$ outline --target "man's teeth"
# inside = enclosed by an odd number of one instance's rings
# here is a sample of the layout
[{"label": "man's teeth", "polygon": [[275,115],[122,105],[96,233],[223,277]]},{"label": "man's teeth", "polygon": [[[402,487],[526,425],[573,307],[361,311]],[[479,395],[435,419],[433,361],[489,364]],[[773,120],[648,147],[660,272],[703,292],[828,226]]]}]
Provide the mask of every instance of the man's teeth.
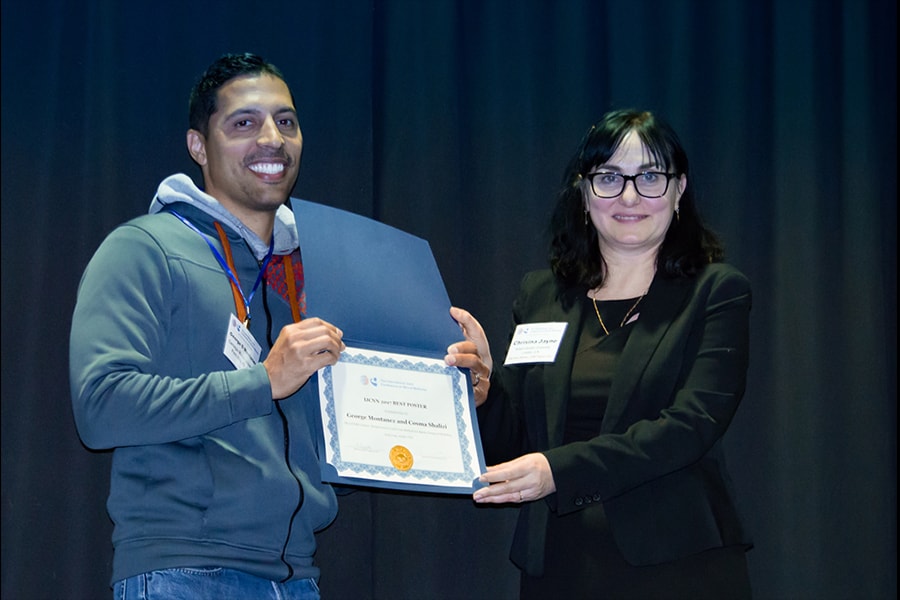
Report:
[{"label": "man's teeth", "polygon": [[253,171],[258,173],[267,174],[276,174],[282,172],[284,169],[284,165],[280,163],[255,163],[248,168]]}]

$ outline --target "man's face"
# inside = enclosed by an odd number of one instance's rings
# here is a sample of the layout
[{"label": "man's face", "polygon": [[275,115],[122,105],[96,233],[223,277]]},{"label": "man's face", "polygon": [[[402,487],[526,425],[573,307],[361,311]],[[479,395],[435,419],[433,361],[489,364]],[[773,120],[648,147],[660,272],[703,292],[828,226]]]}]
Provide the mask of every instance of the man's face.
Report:
[{"label": "man's face", "polygon": [[239,218],[254,217],[253,213],[273,212],[287,200],[298,177],[303,139],[288,87],[281,79],[268,74],[239,76],[218,89],[217,110],[210,118],[207,137],[193,129],[188,132],[188,149],[203,171],[205,191]]}]

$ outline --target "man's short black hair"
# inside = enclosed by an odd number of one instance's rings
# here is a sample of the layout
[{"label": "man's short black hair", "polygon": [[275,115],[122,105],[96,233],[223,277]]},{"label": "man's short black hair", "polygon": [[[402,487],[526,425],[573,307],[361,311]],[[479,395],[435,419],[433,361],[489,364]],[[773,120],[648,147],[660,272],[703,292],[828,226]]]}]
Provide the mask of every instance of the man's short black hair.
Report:
[{"label": "man's short black hair", "polygon": [[224,54],[209,66],[197,81],[191,92],[189,102],[189,126],[204,135],[208,135],[209,118],[217,111],[217,91],[229,81],[239,76],[268,74],[284,81],[284,76],[276,66],[268,62],[258,55],[250,53],[241,54]]}]

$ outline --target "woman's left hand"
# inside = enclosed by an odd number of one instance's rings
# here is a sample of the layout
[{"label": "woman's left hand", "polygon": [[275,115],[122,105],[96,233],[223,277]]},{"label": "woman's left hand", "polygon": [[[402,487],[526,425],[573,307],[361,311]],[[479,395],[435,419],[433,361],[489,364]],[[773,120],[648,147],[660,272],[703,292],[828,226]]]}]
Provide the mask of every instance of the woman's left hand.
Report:
[{"label": "woman's left hand", "polygon": [[530,453],[510,461],[486,468],[487,472],[480,476],[479,481],[492,484],[473,492],[473,500],[478,503],[519,503],[537,500],[556,492],[554,477],[548,461],[542,453]]}]

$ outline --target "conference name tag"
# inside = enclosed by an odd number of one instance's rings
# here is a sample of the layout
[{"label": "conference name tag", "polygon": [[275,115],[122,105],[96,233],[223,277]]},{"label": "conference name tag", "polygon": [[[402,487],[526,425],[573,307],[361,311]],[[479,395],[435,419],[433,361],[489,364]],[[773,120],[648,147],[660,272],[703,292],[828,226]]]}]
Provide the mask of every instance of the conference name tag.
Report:
[{"label": "conference name tag", "polygon": [[235,315],[231,313],[224,348],[224,354],[237,369],[252,367],[258,363],[261,352],[261,347],[250,332]]},{"label": "conference name tag", "polygon": [[566,322],[546,322],[544,323],[525,323],[517,326],[508,349],[504,365],[529,363],[554,362],[560,344],[567,326]]}]

